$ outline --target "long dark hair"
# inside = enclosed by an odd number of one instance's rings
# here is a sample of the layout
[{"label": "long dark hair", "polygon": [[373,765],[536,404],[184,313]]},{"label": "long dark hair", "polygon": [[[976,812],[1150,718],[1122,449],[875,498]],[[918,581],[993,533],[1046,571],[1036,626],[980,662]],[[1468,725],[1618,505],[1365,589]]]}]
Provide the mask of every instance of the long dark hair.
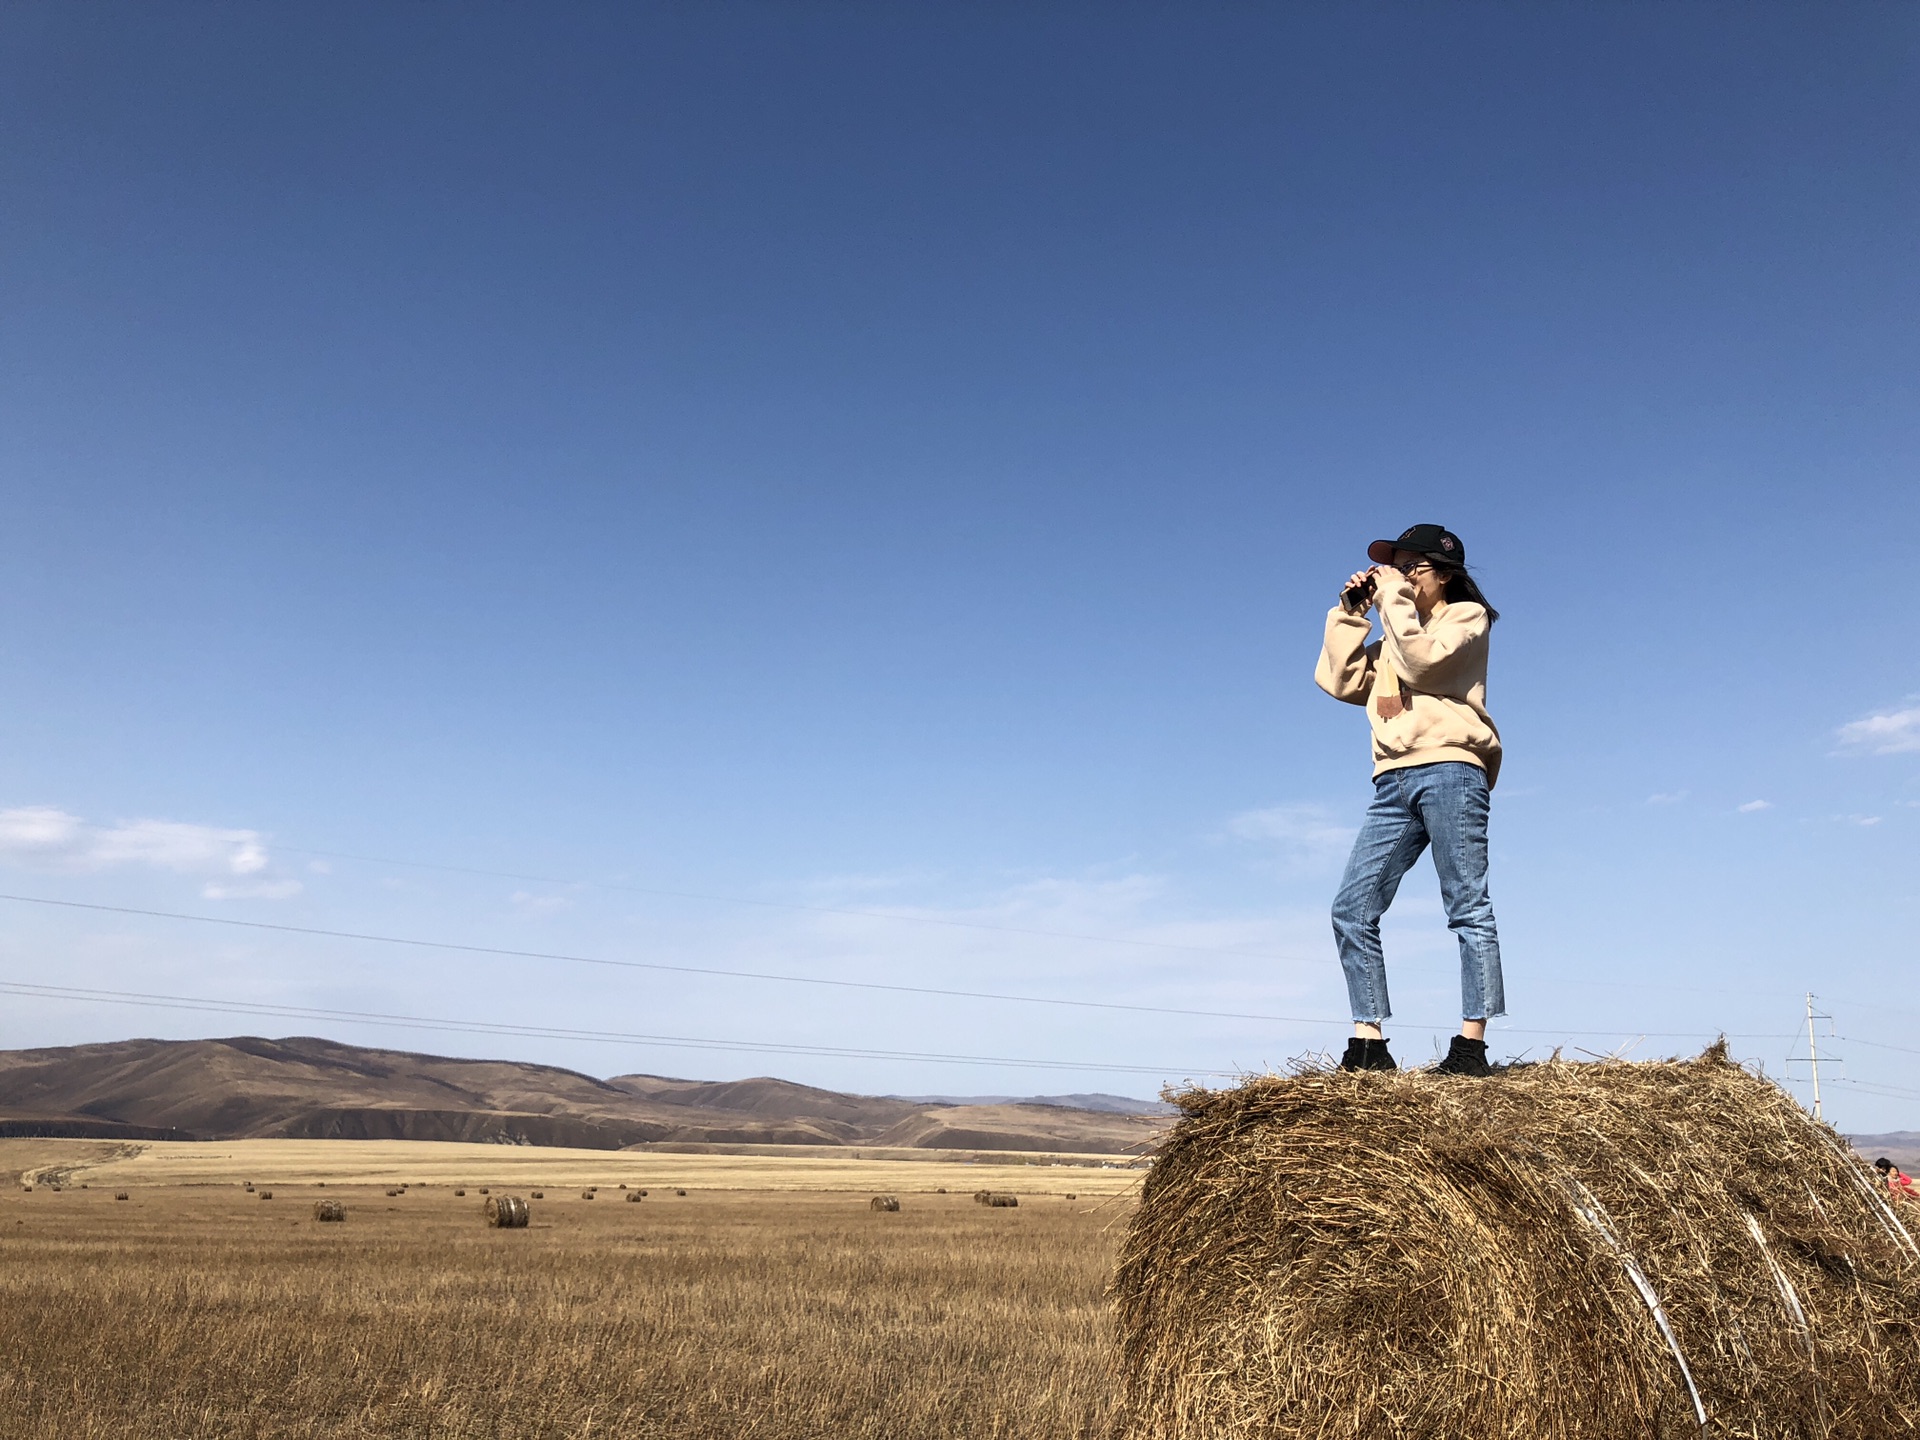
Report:
[{"label": "long dark hair", "polygon": [[1500,618],[1499,612],[1488,602],[1477,583],[1464,567],[1457,566],[1429,557],[1431,563],[1445,578],[1444,600],[1448,603],[1468,601],[1481,605],[1486,611],[1490,625]]}]

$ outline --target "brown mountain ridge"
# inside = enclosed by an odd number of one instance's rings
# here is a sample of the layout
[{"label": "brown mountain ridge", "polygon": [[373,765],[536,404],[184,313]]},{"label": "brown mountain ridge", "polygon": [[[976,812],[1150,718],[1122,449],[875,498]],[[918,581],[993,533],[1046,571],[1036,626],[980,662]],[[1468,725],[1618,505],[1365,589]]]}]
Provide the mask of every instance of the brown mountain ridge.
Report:
[{"label": "brown mountain ridge", "polygon": [[137,1139],[310,1138],[448,1140],[605,1149],[656,1143],[910,1147],[1125,1154],[1143,1151],[1162,1123],[1152,1117],[1046,1104],[952,1104],[846,1094],[769,1078],[709,1083],[633,1074],[600,1079],[563,1068],[512,1061],[466,1059],[360,1047],[318,1038],[233,1038],[195,1041],[134,1040],[70,1047],[0,1052],[0,1135],[61,1135]]}]

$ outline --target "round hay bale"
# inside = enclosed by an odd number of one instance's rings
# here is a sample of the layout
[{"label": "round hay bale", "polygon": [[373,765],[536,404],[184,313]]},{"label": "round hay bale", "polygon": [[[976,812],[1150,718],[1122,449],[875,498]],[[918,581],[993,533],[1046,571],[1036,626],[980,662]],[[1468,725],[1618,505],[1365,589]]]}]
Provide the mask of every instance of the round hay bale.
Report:
[{"label": "round hay bale", "polygon": [[620,1190],[624,1191],[628,1189],[627,1183],[622,1182],[617,1186]]},{"label": "round hay bale", "polygon": [[984,1188],[975,1192],[972,1197],[975,1203],[985,1205],[991,1201],[993,1192]]},{"label": "round hay bale", "polygon": [[465,1196],[466,1192],[464,1188],[456,1188],[453,1193],[456,1198],[460,1198]]},{"label": "round hay bale", "polygon": [[675,1193],[677,1197],[684,1198],[687,1196],[688,1192],[683,1189],[677,1189]]},{"label": "round hay bale", "polygon": [[643,1192],[629,1191],[624,1197],[627,1202],[640,1202],[644,1197]]},{"label": "round hay bale", "polygon": [[270,1190],[263,1190],[258,1193],[258,1198],[263,1201],[270,1201],[273,1197],[273,1192]]},{"label": "round hay bale", "polygon": [[130,1198],[128,1192],[116,1192],[113,1198],[117,1202],[122,1201],[126,1201]]},{"label": "round hay bale", "polygon": [[900,1202],[897,1197],[889,1195],[882,1196],[876,1195],[870,1201],[869,1206],[870,1210],[878,1212],[898,1212],[901,1208]]},{"label": "round hay bale", "polygon": [[1731,1063],[1720,1044],[1693,1061],[1534,1064],[1486,1080],[1314,1071],[1178,1096],[1182,1112],[1145,1182],[1114,1282],[1124,1390],[1116,1440],[1195,1440],[1256,1434],[1269,1440],[1552,1436],[1557,1440],[1767,1435],[1851,1440],[1913,1432],[1920,1415],[1920,1249],[1843,1143],[1772,1083]]},{"label": "round hay bale", "polygon": [[485,1203],[484,1210],[487,1223],[491,1228],[526,1228],[530,1220],[530,1207],[525,1199],[511,1195],[491,1196]]},{"label": "round hay bale", "polygon": [[595,1198],[595,1192],[591,1189],[582,1191],[580,1199],[590,1201]]},{"label": "round hay bale", "polygon": [[314,1202],[312,1209],[313,1219],[317,1222],[343,1222],[346,1217],[345,1207],[341,1202],[330,1200],[319,1200]]},{"label": "round hay bale", "polygon": [[544,1191],[538,1190],[531,1191],[531,1198],[536,1199],[544,1199]]},{"label": "round hay bale", "polygon": [[641,1189],[634,1193],[636,1193],[643,1198],[647,1196],[649,1192],[645,1189]]},{"label": "round hay bale", "polygon": [[487,1195],[491,1192],[488,1187],[481,1187],[478,1192],[481,1195]]},{"label": "round hay bale", "polygon": [[1070,1192],[1065,1194],[1064,1198],[1069,1201],[1073,1201],[1077,1199],[1077,1193]]},{"label": "round hay bale", "polygon": [[946,1187],[938,1187],[935,1193],[942,1194],[948,1193]]},{"label": "round hay bale", "polygon": [[1017,1197],[1011,1194],[1001,1193],[993,1193],[986,1203],[993,1208],[1016,1208],[1019,1203]]}]

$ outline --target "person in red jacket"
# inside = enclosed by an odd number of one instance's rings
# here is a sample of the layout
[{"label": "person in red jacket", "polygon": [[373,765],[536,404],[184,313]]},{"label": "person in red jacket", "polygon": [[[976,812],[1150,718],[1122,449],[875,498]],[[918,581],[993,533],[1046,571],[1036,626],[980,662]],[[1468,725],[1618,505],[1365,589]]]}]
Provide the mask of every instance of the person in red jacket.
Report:
[{"label": "person in red jacket", "polygon": [[1905,1174],[1886,1157],[1880,1157],[1874,1166],[1887,1186],[1890,1196],[1897,1201],[1920,1202],[1920,1196],[1917,1196],[1913,1180]]}]

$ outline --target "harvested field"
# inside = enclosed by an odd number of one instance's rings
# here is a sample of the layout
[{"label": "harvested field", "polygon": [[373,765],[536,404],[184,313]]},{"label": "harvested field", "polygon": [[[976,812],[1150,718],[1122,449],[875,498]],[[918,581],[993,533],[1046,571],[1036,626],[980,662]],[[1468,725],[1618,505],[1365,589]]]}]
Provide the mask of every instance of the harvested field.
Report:
[{"label": "harvested field", "polygon": [[[269,1152],[250,1150],[242,1175],[214,1184],[120,1185],[132,1198],[116,1204],[112,1188],[0,1195],[0,1340],[10,1361],[0,1377],[0,1435],[160,1440],[188,1436],[451,1440],[607,1436],[734,1438],[1095,1437],[1109,1427],[1111,1326],[1103,1291],[1130,1199],[1078,1200],[1024,1186],[1020,1209],[988,1211],[963,1194],[920,1193],[921,1165],[892,1165],[885,1189],[911,1202],[876,1226],[869,1189],[748,1191],[661,1187],[647,1205],[580,1205],[576,1192],[533,1206],[528,1230],[489,1230],[475,1189],[462,1198],[440,1182],[388,1199],[385,1183],[290,1183]],[[474,1146],[516,1166],[546,1157],[555,1184],[567,1173],[549,1157]],[[321,1197],[345,1205],[350,1223],[316,1223],[311,1208]],[[261,1206],[238,1180],[270,1182],[282,1201]],[[474,1165],[466,1174],[499,1192],[513,1182]],[[81,1157],[41,1150],[36,1163],[69,1166]]]},{"label": "harvested field", "polygon": [[1142,1170],[1119,1167],[1111,1156],[916,1155],[907,1161],[828,1151],[729,1154],[591,1150],[432,1141],[276,1140],[124,1142],[0,1139],[0,1183],[51,1184],[90,1182],[97,1186],[238,1185],[248,1182],[282,1188],[349,1182],[392,1188],[404,1186],[554,1189],[626,1184],[670,1195],[675,1189],[854,1190],[904,1195],[944,1187],[970,1190],[982,1186],[1017,1193],[1074,1191],[1086,1196],[1131,1193],[1141,1180]]}]

